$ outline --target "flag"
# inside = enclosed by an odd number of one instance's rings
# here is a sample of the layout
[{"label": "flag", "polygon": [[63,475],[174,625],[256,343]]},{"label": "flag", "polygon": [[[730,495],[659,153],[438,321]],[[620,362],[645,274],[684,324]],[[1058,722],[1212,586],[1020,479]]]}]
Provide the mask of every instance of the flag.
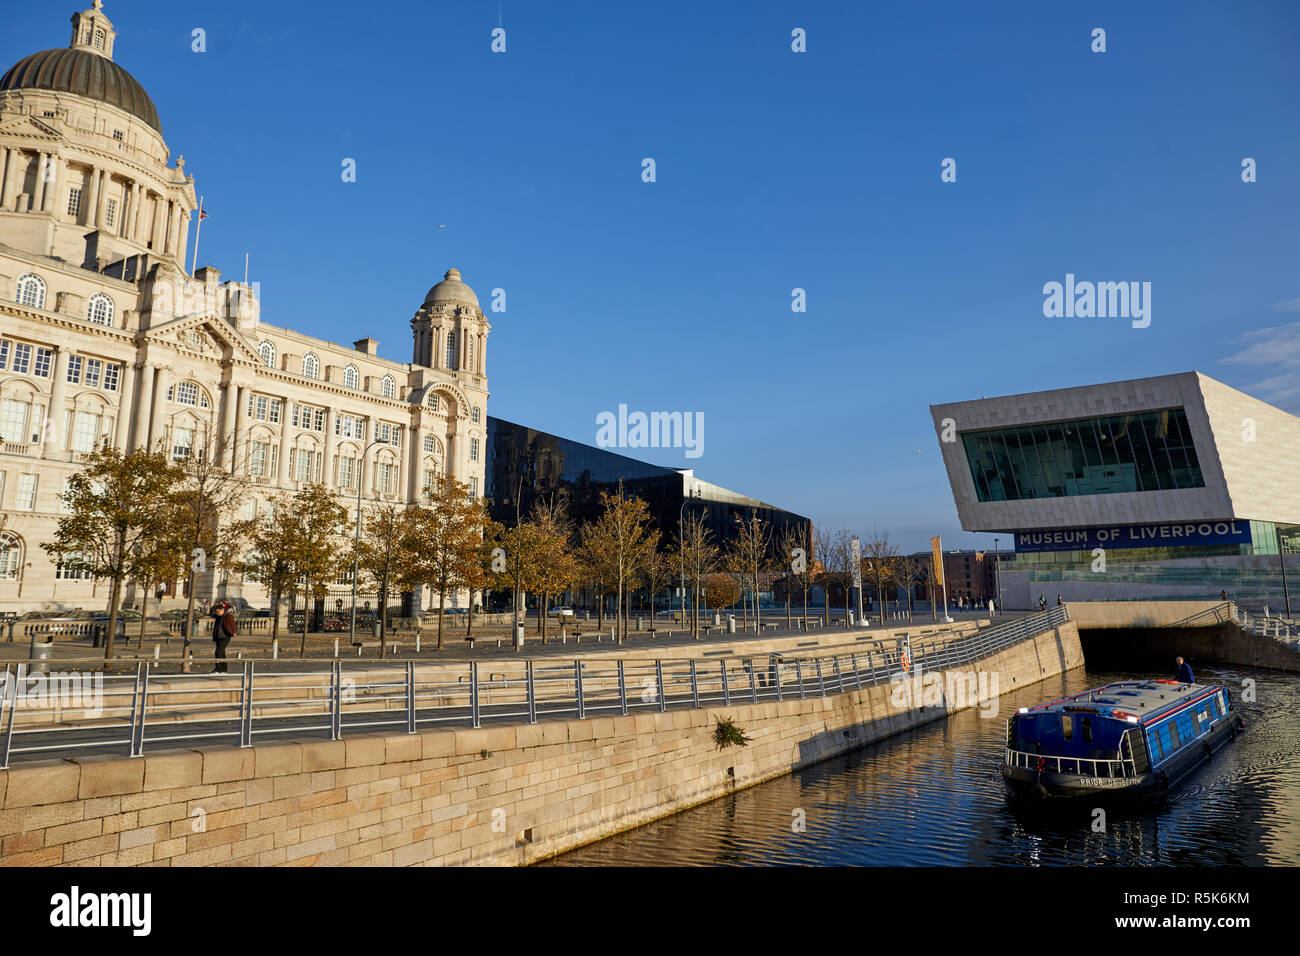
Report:
[{"label": "flag", "polygon": [[932,556],[934,571],[935,584],[942,588],[944,585],[944,580],[941,541],[940,537],[936,536],[931,538],[932,548]]},{"label": "flag", "polygon": [[204,209],[201,206],[199,212],[199,217],[198,221],[202,221],[208,217],[208,215]]}]

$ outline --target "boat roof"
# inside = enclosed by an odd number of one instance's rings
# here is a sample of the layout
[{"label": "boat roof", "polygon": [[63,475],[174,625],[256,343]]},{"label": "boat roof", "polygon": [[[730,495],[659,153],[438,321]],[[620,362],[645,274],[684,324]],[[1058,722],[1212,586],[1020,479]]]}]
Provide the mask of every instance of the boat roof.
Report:
[{"label": "boat roof", "polygon": [[1137,718],[1136,722],[1144,724],[1155,718],[1166,716],[1174,710],[1210,695],[1220,688],[1220,684],[1184,683],[1162,680],[1116,682],[1029,708],[1022,709],[1021,713],[1071,712],[1092,713],[1099,716],[1117,719]]}]

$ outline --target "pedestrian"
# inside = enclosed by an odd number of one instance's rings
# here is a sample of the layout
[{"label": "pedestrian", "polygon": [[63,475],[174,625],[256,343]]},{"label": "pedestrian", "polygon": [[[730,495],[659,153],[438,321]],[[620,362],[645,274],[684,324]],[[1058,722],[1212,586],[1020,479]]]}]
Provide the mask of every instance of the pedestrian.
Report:
[{"label": "pedestrian", "polygon": [[212,638],[214,642],[216,663],[213,669],[212,673],[227,673],[227,667],[225,661],[227,648],[237,629],[236,619],[230,609],[231,605],[227,602],[214,602],[209,615],[213,619],[212,632]]},{"label": "pedestrian", "polygon": [[1045,594],[1040,594],[1039,603],[1040,611],[1045,611],[1047,604]]},{"label": "pedestrian", "polygon": [[1195,683],[1195,679],[1190,665],[1180,656],[1176,658],[1177,669],[1175,679],[1182,683]]},{"label": "pedestrian", "polygon": [[1222,601],[1226,602],[1227,600],[1226,590],[1221,590],[1221,601]]},{"label": "pedestrian", "polygon": [[1062,595],[1058,593],[1056,604],[1059,607],[1063,605]]}]

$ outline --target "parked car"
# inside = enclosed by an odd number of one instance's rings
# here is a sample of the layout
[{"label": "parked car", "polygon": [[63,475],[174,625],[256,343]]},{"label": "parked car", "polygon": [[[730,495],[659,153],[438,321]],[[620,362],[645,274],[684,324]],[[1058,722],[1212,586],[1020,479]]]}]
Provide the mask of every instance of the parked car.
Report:
[{"label": "parked car", "polygon": [[459,615],[468,613],[468,609],[464,608],[452,608],[443,608],[443,614],[448,615]]},{"label": "parked car", "polygon": [[555,617],[561,620],[571,620],[576,618],[576,614],[572,607],[566,606],[559,606],[551,608],[548,612],[548,617]]}]

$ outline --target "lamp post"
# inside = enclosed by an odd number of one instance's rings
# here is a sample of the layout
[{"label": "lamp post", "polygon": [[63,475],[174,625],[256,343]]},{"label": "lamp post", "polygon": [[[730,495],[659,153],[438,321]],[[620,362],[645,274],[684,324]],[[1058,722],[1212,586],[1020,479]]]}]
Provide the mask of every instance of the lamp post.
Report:
[{"label": "lamp post", "polygon": [[[685,547],[681,549],[680,596],[680,602],[683,626],[686,626],[686,606]],[[692,493],[684,494],[682,503],[679,509],[679,544],[684,544],[684,535],[683,531],[685,506],[692,498],[699,497],[697,489],[692,489]],[[653,613],[653,597],[652,599],[652,615]]]},{"label": "lamp post", "polygon": [[1003,611],[1003,599],[1002,590],[1000,582],[1000,552],[998,548],[999,539],[995,536],[995,585],[997,593],[997,611],[1000,616]]},{"label": "lamp post", "polygon": [[1280,526],[1275,526],[1275,532],[1277,540],[1279,552],[1279,559],[1281,570],[1285,606],[1288,619],[1291,617],[1291,607],[1285,565],[1285,554],[1282,536]]},{"label": "lamp post", "polygon": [[[351,595],[352,599],[350,625],[350,643],[355,646],[357,642],[356,637],[356,612],[357,584],[359,565],[359,542],[361,522],[361,499],[365,458],[370,448],[387,442],[376,439],[368,444],[362,452],[358,460],[357,487],[357,510],[354,545],[354,557]],[[385,611],[381,607],[380,615]]]}]

